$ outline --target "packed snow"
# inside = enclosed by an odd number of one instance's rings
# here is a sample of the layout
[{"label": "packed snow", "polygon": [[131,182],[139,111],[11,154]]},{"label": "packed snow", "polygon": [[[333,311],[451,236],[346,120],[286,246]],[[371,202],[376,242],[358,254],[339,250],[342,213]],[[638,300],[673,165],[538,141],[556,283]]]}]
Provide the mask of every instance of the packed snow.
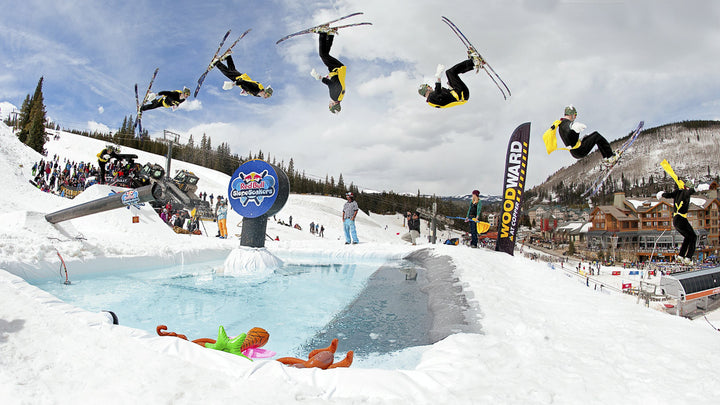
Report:
[{"label": "packed snow", "polygon": [[[269,221],[268,233],[279,240],[266,242],[267,251],[301,258],[330,257],[340,260],[362,260],[366,258],[400,258],[421,249],[429,249],[433,257],[449,257],[457,283],[474,310],[468,316],[478,333],[457,333],[422,349],[421,361],[412,369],[353,368],[326,370],[289,368],[273,360],[249,360],[170,337],[165,337],[109,323],[105,315],[76,308],[27,283],[25,279],[58,274],[58,251],[66,260],[70,276],[122,267],[195,262],[228,257],[239,247],[239,217],[232,212],[228,220],[229,240],[215,238],[216,224],[205,222],[209,235],[177,235],[148,207],[121,209],[50,225],[43,215],[109,194],[110,186],[92,186],[73,201],[40,191],[29,183],[31,166],[42,157],[19,142],[8,127],[0,123],[0,175],[7,192],[0,197],[5,212],[0,216],[0,341],[0,402],[29,404],[134,403],[213,404],[252,401],[275,404],[296,403],[410,404],[439,403],[468,404],[611,404],[632,403],[715,404],[720,398],[720,333],[704,321],[691,321],[636,304],[636,298],[589,288],[556,266],[489,250],[427,243],[427,225],[423,223],[421,243],[413,247],[399,239],[404,232],[401,216],[361,213],[356,223],[361,244],[345,246],[341,218],[342,198],[293,194],[276,218],[302,224],[302,231]],[[48,155],[93,163],[104,142],[62,132],[47,144]],[[200,177],[200,191],[225,195],[229,176],[174,160],[171,169],[190,169]],[[164,165],[164,158],[124,148],[123,153],[138,153],[140,162],[150,161]],[[310,234],[306,228],[311,221],[325,226],[324,239]]]}]

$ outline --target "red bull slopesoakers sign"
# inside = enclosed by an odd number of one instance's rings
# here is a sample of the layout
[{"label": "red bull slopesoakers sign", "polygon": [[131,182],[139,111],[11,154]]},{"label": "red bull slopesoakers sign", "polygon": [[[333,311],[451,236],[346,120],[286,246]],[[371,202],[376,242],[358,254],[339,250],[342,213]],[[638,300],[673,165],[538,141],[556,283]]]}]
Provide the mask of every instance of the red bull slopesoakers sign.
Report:
[{"label": "red bull slopesoakers sign", "polygon": [[[278,177],[278,173],[273,166],[262,160],[251,160],[243,164],[236,170],[231,178],[228,188],[228,198],[232,209],[245,218],[256,218],[269,212],[278,199],[281,181]],[[287,189],[284,196],[281,200],[283,206],[287,198]],[[287,177],[282,173],[286,182]]]}]

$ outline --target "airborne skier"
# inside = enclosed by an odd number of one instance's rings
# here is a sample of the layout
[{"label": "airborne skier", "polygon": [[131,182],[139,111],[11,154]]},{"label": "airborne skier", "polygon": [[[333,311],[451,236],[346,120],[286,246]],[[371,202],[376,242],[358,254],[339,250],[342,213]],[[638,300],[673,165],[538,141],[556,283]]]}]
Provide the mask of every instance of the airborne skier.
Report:
[{"label": "airborne skier", "polygon": [[329,104],[329,111],[334,114],[340,113],[341,109],[340,103],[345,95],[345,84],[346,66],[341,62],[329,54],[333,41],[334,37],[337,33],[337,28],[331,28],[327,26],[322,26],[314,29],[315,32],[319,33],[319,55],[323,62],[327,67],[329,71],[328,75],[323,77],[313,68],[311,74],[316,80],[320,80],[328,86],[331,100]]},{"label": "airborne skier", "polygon": [[429,84],[422,84],[418,90],[419,94],[424,97],[429,105],[436,108],[446,108],[464,104],[469,98],[469,89],[458,75],[471,71],[474,67],[478,72],[485,62],[477,53],[468,51],[469,58],[457,64],[445,72],[450,89],[442,87],[441,76],[445,69],[443,65],[438,65],[435,77],[436,80],[434,90]]},{"label": "airborne skier", "polygon": [[668,198],[673,199],[674,204],[673,221],[673,226],[684,238],[683,242],[678,253],[677,261],[687,265],[691,265],[696,246],[697,236],[687,217],[691,196],[697,191],[705,191],[709,189],[709,184],[701,184],[694,188],[692,180],[680,180],[670,166],[666,159],[660,164],[666,171],[676,181],[676,188],[671,192],[659,191],[656,196],[658,200],[662,198]]},{"label": "airborne skier", "polygon": [[[580,133],[586,129],[586,125],[575,121],[577,114],[576,108],[571,105],[567,105],[564,111],[564,117],[554,122],[551,127],[543,136],[548,154],[557,149],[568,150],[574,158],[579,159],[588,155],[596,145],[603,157],[603,163],[608,166],[613,165],[619,158],[618,154],[614,153],[608,141],[600,134],[596,131],[579,139]],[[557,148],[556,132],[560,137],[567,148]]]},{"label": "airborne skier", "polygon": [[[261,84],[251,79],[246,73],[242,73],[237,70],[235,66],[231,54],[227,53],[226,57],[216,62],[215,66],[231,81],[226,81],[223,86],[223,90],[229,90],[235,86],[241,87],[243,93],[258,97],[269,98],[273,93],[273,89],[270,87],[265,87]],[[222,63],[226,60],[226,65]]]},{"label": "airborne skier", "polygon": [[181,104],[190,96],[190,89],[184,86],[183,90],[161,91],[154,97],[152,95],[148,96],[149,103],[141,106],[140,111],[145,111],[155,109],[161,107],[176,109]]}]

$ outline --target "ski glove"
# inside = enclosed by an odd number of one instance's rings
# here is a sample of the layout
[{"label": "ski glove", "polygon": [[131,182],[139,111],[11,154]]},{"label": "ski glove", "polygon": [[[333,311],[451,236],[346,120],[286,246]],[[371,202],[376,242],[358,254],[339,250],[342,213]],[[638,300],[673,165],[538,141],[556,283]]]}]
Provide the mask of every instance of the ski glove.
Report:
[{"label": "ski glove", "polygon": [[440,81],[440,78],[443,73],[445,70],[445,66],[441,64],[440,63],[437,67],[435,76],[436,80],[436,81]]},{"label": "ski glove", "polygon": [[571,129],[579,134],[580,133],[586,129],[586,125],[578,122],[573,122],[572,126],[571,124]]},{"label": "ski glove", "polygon": [[705,191],[709,190],[709,184],[700,184],[694,189],[697,191]]},{"label": "ski glove", "polygon": [[664,191],[660,190],[662,191],[659,191],[656,195],[656,197],[659,201],[659,199],[663,198]]},{"label": "ski glove", "polygon": [[223,90],[230,90],[235,86],[235,82],[231,81],[224,81],[223,86],[222,85]]}]

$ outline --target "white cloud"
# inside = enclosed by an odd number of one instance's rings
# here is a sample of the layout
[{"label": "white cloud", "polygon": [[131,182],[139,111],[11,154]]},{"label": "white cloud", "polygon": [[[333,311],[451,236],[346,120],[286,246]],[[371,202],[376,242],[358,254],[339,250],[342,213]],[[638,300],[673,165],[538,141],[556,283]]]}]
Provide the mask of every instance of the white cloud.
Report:
[{"label": "white cloud", "polygon": [[87,126],[89,131],[92,132],[107,134],[111,132],[108,126],[104,124],[93,121],[88,121]]},{"label": "white cloud", "polygon": [[103,114],[104,112],[104,108],[101,104],[99,107],[98,105],[98,112],[99,114]]},{"label": "white cloud", "polygon": [[[720,29],[715,23],[720,17],[720,2],[703,2],[703,12],[671,0],[599,1],[514,0],[501,2],[406,0],[339,0],[326,5],[298,6],[295,2],[274,1],[249,11],[263,16],[250,34],[237,45],[233,55],[237,68],[264,84],[272,84],[276,94],[269,100],[238,96],[238,91],[219,91],[224,77],[217,71],[210,72],[197,99],[188,100],[175,112],[158,109],[143,116],[143,126],[154,134],[166,128],[198,138],[206,131],[215,146],[226,141],[239,156],[260,150],[287,162],[292,156],[296,167],[318,176],[343,174],[347,180],[371,189],[452,194],[478,188],[484,193],[500,193],[507,138],[522,122],[532,122],[528,185],[538,184],[562,166],[575,162],[566,151],[546,155],[539,136],[569,102],[578,106],[580,120],[612,141],[627,134],[642,118],[648,128],[681,119],[715,119],[720,87]],[[232,38],[247,27],[229,13],[221,15],[184,0],[178,0],[176,7],[144,6],[145,21],[137,26],[133,6],[90,7],[86,12],[97,18],[80,27],[52,30],[54,20],[45,18],[22,29],[6,17],[0,17],[0,39],[11,46],[0,47],[0,58],[5,65],[2,97],[10,93],[16,106],[34,87],[38,78],[28,74],[28,63],[46,74],[46,100],[54,100],[60,122],[86,122],[102,104],[105,120],[117,128],[125,115],[134,114],[134,83],[143,91],[154,68],[161,67],[152,91],[172,90],[195,84],[226,29],[233,28]],[[440,110],[428,107],[417,94],[417,86],[434,73],[437,63],[451,66],[467,56],[461,42],[440,19],[443,14],[453,19],[508,85],[513,95],[506,102],[485,72],[463,74],[472,96],[464,106]],[[359,10],[365,13],[346,22],[370,21],[374,25],[341,30],[330,53],[348,65],[347,92],[339,116],[328,113],[328,88],[309,77],[310,68],[324,68],[318,56],[317,34],[298,36],[276,46],[274,42],[285,34]],[[197,22],[171,38],[160,34],[163,24],[189,12],[199,21],[213,21],[212,30]],[[73,15],[77,11],[72,5],[43,9],[43,14]],[[102,19],[115,14],[116,26]],[[21,17],[33,11],[20,7]]]}]

